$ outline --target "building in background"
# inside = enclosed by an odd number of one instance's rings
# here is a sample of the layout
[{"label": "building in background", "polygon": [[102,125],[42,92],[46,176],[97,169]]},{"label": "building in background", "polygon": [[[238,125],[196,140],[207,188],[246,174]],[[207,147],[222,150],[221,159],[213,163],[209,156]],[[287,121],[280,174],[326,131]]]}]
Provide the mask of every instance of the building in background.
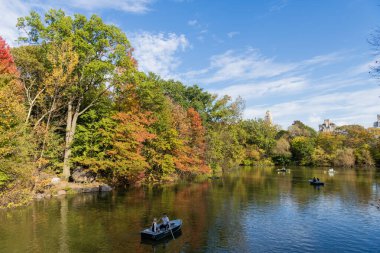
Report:
[{"label": "building in background", "polygon": [[378,121],[374,122],[373,127],[376,128],[380,128],[380,114],[377,115],[377,120]]},{"label": "building in background", "polygon": [[335,128],[336,130],[336,125],[331,121],[329,119],[325,119],[323,124],[319,125],[319,131],[322,132],[334,132]]},{"label": "building in background", "polygon": [[264,121],[270,124],[271,126],[273,123],[272,116],[270,111],[268,111],[270,110],[266,111],[264,119]]}]

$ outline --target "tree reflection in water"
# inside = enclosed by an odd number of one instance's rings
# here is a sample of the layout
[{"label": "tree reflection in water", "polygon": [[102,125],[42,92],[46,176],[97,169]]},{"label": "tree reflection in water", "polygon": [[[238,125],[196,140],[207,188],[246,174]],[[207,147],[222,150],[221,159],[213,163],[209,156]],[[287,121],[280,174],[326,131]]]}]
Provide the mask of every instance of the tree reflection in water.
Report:
[{"label": "tree reflection in water", "polygon": [[[139,188],[132,188],[127,191],[96,194],[84,194],[34,202],[31,206],[0,212],[0,243],[4,252],[187,252],[236,252],[269,251],[280,252],[284,250],[299,251],[303,247],[316,247],[321,250],[325,247],[334,247],[339,250],[340,245],[347,245],[359,251],[363,245],[369,250],[375,244],[374,234],[379,233],[380,221],[380,211],[369,204],[379,199],[379,172],[375,170],[361,169],[340,170],[332,177],[325,173],[326,168],[291,168],[290,173],[278,173],[276,168],[263,168],[241,167],[217,179],[206,179],[191,183],[183,182],[177,184]],[[150,225],[154,217],[160,218],[163,212],[168,213],[171,219],[179,218],[183,220],[182,235],[175,240],[169,240],[157,245],[141,243],[139,231]],[[327,184],[323,187],[315,188],[306,181],[314,176],[319,178]],[[353,236],[357,239],[345,241]],[[346,229],[352,223],[354,228]]]}]

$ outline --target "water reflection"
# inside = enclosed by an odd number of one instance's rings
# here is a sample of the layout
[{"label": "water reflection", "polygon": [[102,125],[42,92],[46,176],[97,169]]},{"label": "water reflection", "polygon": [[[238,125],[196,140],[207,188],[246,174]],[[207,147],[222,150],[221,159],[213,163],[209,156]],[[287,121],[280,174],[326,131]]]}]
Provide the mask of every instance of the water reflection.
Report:
[{"label": "water reflection", "polygon": [[[8,252],[256,252],[270,251],[275,252],[291,251],[296,252],[304,252],[306,248],[315,251],[370,251],[377,252],[377,241],[380,234],[380,212],[373,204],[379,197],[379,174],[376,170],[354,169],[337,171],[332,177],[325,169],[293,168],[285,173],[280,173],[274,168],[253,168],[245,167],[234,171],[218,179],[208,179],[195,183],[182,182],[180,184],[132,189],[127,192],[119,192],[96,194],[87,194],[37,201],[28,207],[0,213],[0,237],[1,251]],[[179,218],[183,220],[182,236],[156,245],[141,243],[139,231],[151,224],[153,217],[160,217],[163,212],[167,212],[172,219]],[[312,187],[306,180],[316,176],[326,183],[324,187]]]},{"label": "water reflection", "polygon": [[173,237],[167,237],[163,239],[158,241],[146,239],[142,239],[140,243],[146,245],[150,245],[152,249],[151,253],[152,252],[156,252],[161,249],[163,249],[165,250],[170,242],[171,241],[177,239],[182,235],[182,231],[180,230],[173,233],[174,238],[173,240]]},{"label": "water reflection", "polygon": [[60,210],[60,219],[61,229],[59,241],[59,252],[61,253],[65,253],[69,252],[67,239],[68,235],[68,230],[67,217],[69,208],[68,207],[68,200],[66,197],[62,196],[60,196],[60,205],[61,203]]}]

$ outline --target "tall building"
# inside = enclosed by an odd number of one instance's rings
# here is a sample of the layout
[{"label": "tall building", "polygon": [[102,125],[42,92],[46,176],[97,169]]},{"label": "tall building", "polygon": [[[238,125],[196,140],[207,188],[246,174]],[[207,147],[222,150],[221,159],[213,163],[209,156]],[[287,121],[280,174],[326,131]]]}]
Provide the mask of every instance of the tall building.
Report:
[{"label": "tall building", "polygon": [[270,124],[271,125],[273,124],[271,112],[269,111],[270,110],[266,111],[264,119],[264,121]]},{"label": "tall building", "polygon": [[334,132],[334,131],[336,127],[336,126],[333,122],[328,119],[325,119],[323,124],[319,125],[319,131],[322,132]]},{"label": "tall building", "polygon": [[380,114],[377,115],[377,120],[378,121],[374,122],[373,126],[376,128],[380,128]]}]

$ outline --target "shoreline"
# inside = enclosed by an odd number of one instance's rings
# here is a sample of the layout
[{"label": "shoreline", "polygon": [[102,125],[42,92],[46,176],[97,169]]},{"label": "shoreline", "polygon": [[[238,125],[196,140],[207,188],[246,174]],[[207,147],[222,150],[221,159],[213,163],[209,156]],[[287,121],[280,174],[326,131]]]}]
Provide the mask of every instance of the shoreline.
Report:
[{"label": "shoreline", "polygon": [[113,188],[107,184],[99,182],[85,183],[80,183],[60,181],[60,182],[56,184],[52,183],[47,185],[45,191],[38,191],[33,194],[33,199],[39,199],[48,198],[65,195],[74,194],[86,193],[99,192],[108,192],[113,190]]}]

